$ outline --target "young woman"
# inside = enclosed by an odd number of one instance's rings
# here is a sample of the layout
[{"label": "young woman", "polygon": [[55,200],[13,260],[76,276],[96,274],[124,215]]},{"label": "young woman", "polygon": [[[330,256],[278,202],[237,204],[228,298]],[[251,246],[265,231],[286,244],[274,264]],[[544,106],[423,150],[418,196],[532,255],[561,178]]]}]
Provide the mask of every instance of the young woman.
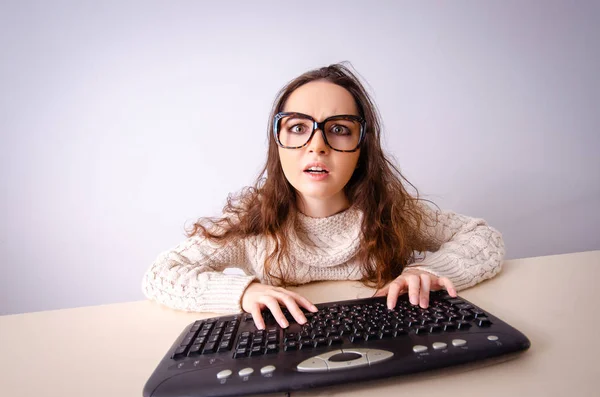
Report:
[{"label": "young woman", "polygon": [[[355,75],[343,65],[335,64],[303,74],[285,86],[276,97],[268,129],[269,146],[266,164],[254,186],[228,198],[223,217],[216,219],[203,218],[195,223],[186,240],[173,249],[160,255],[143,277],[143,290],[147,297],[173,308],[188,311],[231,312],[243,310],[252,313],[257,328],[264,329],[265,324],[260,312],[267,307],[282,327],[289,326],[280,306],[285,306],[299,324],[307,322],[301,308],[316,312],[316,307],[304,297],[284,287],[320,280],[358,280],[377,288],[376,296],[387,296],[387,306],[393,309],[399,295],[408,292],[411,304],[427,307],[431,290],[446,289],[450,295],[493,276],[500,271],[504,254],[502,235],[483,220],[434,209],[417,197],[409,194],[402,182],[406,180],[384,154],[380,144],[380,121],[375,105]],[[222,274],[226,267],[242,268],[246,275]]]}]

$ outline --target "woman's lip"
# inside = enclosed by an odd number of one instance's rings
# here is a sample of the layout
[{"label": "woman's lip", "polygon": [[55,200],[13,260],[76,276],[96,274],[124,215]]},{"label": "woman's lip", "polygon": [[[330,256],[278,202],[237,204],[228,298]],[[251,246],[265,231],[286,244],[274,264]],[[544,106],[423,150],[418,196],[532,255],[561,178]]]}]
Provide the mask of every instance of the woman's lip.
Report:
[{"label": "woman's lip", "polygon": [[326,172],[320,173],[316,173],[306,172],[305,170],[304,174],[308,176],[311,180],[316,181],[320,181],[326,179],[329,175],[330,174]]},{"label": "woman's lip", "polygon": [[319,162],[311,162],[304,167],[303,171],[307,171],[309,169],[313,167],[317,167],[320,168],[325,171],[329,172],[329,171],[328,167],[324,164]]}]

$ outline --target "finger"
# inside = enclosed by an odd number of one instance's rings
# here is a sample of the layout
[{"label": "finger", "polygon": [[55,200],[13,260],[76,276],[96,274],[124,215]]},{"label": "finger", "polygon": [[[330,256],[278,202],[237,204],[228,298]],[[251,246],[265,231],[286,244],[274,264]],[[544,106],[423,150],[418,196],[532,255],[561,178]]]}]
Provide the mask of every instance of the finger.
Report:
[{"label": "finger", "polygon": [[279,302],[274,296],[262,296],[259,298],[259,302],[260,302],[267,306],[273,315],[274,318],[277,322],[282,328],[288,328],[289,324],[282,311],[280,307]]},{"label": "finger", "polygon": [[423,308],[427,308],[429,303],[429,298],[431,283],[431,276],[428,274],[421,274],[420,277],[421,284],[420,295],[420,306]]},{"label": "finger", "polygon": [[412,305],[418,305],[419,303],[420,280],[419,276],[412,274],[405,276],[408,286],[409,300]]},{"label": "finger", "polygon": [[377,292],[373,295],[376,297],[386,296],[388,294],[389,286],[389,284],[381,289],[376,291]]},{"label": "finger", "polygon": [[306,323],[307,320],[304,314],[300,308],[294,296],[289,295],[284,293],[280,293],[277,297],[287,308],[290,313],[297,323],[302,324]]},{"label": "finger", "polygon": [[400,276],[390,283],[387,293],[387,306],[389,310],[393,310],[397,303],[398,297],[402,292],[406,285],[406,281],[404,277]]},{"label": "finger", "polygon": [[262,317],[260,305],[256,303],[251,306],[250,314],[251,312],[256,328],[260,330],[261,330],[265,329],[265,325],[263,317]]},{"label": "finger", "polygon": [[452,282],[449,278],[445,277],[442,277],[438,279],[438,283],[443,287],[444,287],[450,296],[455,297],[457,296],[457,292]]},{"label": "finger", "polygon": [[318,311],[317,307],[305,297],[295,292],[287,290],[284,290],[285,293],[292,296],[296,301],[298,303],[303,307],[308,310],[312,312],[314,312]]}]

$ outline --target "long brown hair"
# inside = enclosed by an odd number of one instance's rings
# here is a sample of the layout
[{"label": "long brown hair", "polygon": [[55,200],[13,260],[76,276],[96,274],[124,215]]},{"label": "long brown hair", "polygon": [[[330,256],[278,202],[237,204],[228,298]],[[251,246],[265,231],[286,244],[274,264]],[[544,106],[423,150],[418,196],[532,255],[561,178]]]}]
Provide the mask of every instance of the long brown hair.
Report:
[{"label": "long brown hair", "polygon": [[[401,273],[404,267],[414,259],[414,252],[431,251],[435,243],[422,231],[423,222],[427,221],[419,203],[418,190],[404,178],[398,169],[383,152],[380,142],[381,128],[380,116],[374,103],[356,76],[344,64],[335,64],[306,72],[283,87],[276,96],[269,120],[267,131],[269,145],[267,160],[253,187],[247,187],[237,194],[228,197],[224,210],[226,216],[214,219],[200,218],[188,232],[188,236],[199,235],[217,242],[226,243],[250,236],[264,236],[271,239],[273,250],[268,254],[264,268],[265,275],[272,283],[285,286],[291,284],[289,276],[293,270],[280,265],[288,261],[288,247],[286,235],[290,227],[296,227],[296,192],[284,176],[272,130],[273,118],[283,107],[290,94],[300,86],[315,80],[325,80],[345,88],[354,96],[359,113],[366,121],[366,132],[361,148],[357,168],[344,189],[350,205],[362,211],[361,237],[360,248],[356,258],[362,266],[362,281],[367,285],[380,288]],[[403,180],[414,189],[415,195],[411,196],[404,187]]]}]

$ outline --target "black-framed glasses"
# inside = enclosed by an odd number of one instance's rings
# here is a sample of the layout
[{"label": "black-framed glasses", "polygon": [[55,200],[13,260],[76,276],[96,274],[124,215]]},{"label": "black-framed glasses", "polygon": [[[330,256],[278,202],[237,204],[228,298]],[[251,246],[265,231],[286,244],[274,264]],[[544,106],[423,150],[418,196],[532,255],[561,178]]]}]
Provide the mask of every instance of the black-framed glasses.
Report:
[{"label": "black-framed glasses", "polygon": [[355,152],[359,147],[364,137],[366,126],[365,120],[359,116],[351,115],[338,115],[327,118],[321,122],[315,121],[311,116],[296,112],[279,112],[274,116],[273,125],[273,131],[276,141],[280,147],[290,149],[296,149],[301,148],[307,145],[313,137],[316,130],[321,130],[323,139],[328,146],[335,151],[344,152]]}]

